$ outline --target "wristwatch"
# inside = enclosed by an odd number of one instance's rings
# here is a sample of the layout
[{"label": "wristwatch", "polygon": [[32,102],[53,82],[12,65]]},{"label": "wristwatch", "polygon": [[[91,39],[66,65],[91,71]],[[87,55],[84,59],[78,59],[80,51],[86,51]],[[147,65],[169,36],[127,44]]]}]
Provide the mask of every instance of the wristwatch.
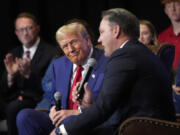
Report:
[{"label": "wristwatch", "polygon": [[60,130],[58,126],[55,130],[55,134],[58,135],[62,135],[61,131]]}]

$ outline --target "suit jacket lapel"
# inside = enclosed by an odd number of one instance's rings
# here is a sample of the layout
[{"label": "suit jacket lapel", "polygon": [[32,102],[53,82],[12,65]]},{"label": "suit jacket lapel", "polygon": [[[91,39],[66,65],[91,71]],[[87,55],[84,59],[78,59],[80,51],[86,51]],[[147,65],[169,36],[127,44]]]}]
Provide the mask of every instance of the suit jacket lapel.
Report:
[{"label": "suit jacket lapel", "polygon": [[23,47],[22,46],[18,49],[17,54],[15,54],[16,57],[21,58],[22,58],[23,54]]},{"label": "suit jacket lapel", "polygon": [[[62,66],[64,66],[64,71],[68,71],[66,72],[64,72],[64,77],[65,75],[64,82],[66,82],[70,84],[66,86],[69,86],[67,87],[66,88],[65,90],[63,90],[64,99],[63,97],[62,102],[63,107],[67,108],[68,106],[69,93],[71,86],[71,82],[72,70],[73,66],[72,61],[71,63],[68,59],[64,62],[66,63]],[[102,53],[99,53],[99,49],[98,51],[96,48],[94,48],[91,58],[95,58],[97,62],[99,59],[100,56],[101,58]],[[96,71],[99,65],[100,64],[95,64],[95,67],[94,65],[93,70],[91,74],[94,72]],[[91,80],[91,83],[94,83],[90,86],[94,86],[95,81],[92,82]],[[90,74],[90,79],[91,77],[91,76]]]},{"label": "suit jacket lapel", "polygon": [[43,48],[41,40],[34,55],[31,61],[32,66],[34,64],[35,64],[40,61],[41,57],[41,56],[43,53]]},{"label": "suit jacket lapel", "polygon": [[[100,50],[99,50],[95,48],[94,47],[93,53],[91,57],[96,59],[96,64],[95,64],[91,73],[89,77],[88,82],[89,85],[88,85],[90,89],[94,89],[93,88],[96,82],[96,80],[98,76],[96,69],[97,71],[99,66],[100,66],[99,62],[100,56],[101,58],[102,53],[100,53]],[[94,77],[91,76],[94,75]]]},{"label": "suit jacket lapel", "polygon": [[[64,108],[67,108],[68,107],[69,93],[71,86],[71,80],[73,64],[74,63],[70,62],[66,57],[67,61],[66,59],[64,66],[63,64],[64,68],[64,71],[67,71],[65,72],[64,73],[65,78],[64,76],[64,82],[69,83],[66,88],[66,89],[63,90],[63,96],[64,98],[62,100],[62,104]],[[95,58],[97,61],[99,56],[100,58],[100,56],[97,49],[94,48],[91,58]],[[94,67],[92,73],[98,66],[98,65],[97,63]]]},{"label": "suit jacket lapel", "polygon": [[64,98],[62,99],[62,103],[63,107],[67,108],[68,106],[69,93],[71,86],[71,82],[72,70],[73,66],[72,61],[71,63],[68,59],[64,62],[66,63],[62,66],[64,66],[64,71],[67,71],[65,72],[64,73],[64,79],[63,77],[64,81],[63,82],[67,83],[66,87],[63,91]]},{"label": "suit jacket lapel", "polygon": [[[96,63],[97,63],[98,60],[101,55],[101,53],[99,53],[99,50],[95,48],[94,47],[93,52],[91,58],[92,58],[96,59]],[[93,72],[94,71],[97,69],[98,65],[99,64],[96,64],[95,64],[93,68]]]}]

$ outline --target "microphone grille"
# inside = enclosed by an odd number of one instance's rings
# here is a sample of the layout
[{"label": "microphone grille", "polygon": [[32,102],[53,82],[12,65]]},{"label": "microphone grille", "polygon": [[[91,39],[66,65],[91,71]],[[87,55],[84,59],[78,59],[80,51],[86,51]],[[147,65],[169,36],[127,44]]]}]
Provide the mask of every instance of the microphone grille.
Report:
[{"label": "microphone grille", "polygon": [[91,67],[93,67],[96,63],[96,59],[92,58],[90,58],[89,60],[88,58],[87,64]]},{"label": "microphone grille", "polygon": [[58,100],[62,100],[61,99],[62,96],[60,92],[55,92],[54,97],[56,101]]}]

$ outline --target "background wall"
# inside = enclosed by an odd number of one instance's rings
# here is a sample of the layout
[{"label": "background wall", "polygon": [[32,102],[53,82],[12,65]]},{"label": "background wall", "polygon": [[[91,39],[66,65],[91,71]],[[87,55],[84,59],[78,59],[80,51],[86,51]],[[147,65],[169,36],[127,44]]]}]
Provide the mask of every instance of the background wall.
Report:
[{"label": "background wall", "polygon": [[120,7],[125,8],[129,10],[135,14],[139,19],[146,19],[152,22],[155,26],[158,32],[162,31],[163,29],[167,27],[170,23],[163,10],[163,6],[161,5],[160,0],[8,0],[0,2],[0,14],[1,18],[0,23],[1,36],[0,55],[0,76],[3,69],[3,63],[4,55],[11,49],[20,44],[14,34],[14,20],[17,14],[24,11],[33,13],[38,17],[41,27],[41,36],[47,41],[51,43],[56,44],[55,39],[55,34],[56,30],[68,20],[74,18],[81,18],[87,20],[90,25],[93,29],[98,38],[98,28],[100,20],[101,11],[111,8]]}]

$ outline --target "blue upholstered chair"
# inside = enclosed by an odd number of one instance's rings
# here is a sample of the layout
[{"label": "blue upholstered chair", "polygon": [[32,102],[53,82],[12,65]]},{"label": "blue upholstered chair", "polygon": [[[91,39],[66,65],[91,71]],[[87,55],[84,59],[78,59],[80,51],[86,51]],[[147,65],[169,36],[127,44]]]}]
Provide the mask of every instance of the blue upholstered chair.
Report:
[{"label": "blue upholstered chair", "polygon": [[175,49],[174,45],[170,44],[163,44],[157,53],[157,57],[158,55],[160,59],[167,69],[167,70],[169,74],[170,75],[171,75],[172,67],[173,62],[175,53]]},{"label": "blue upholstered chair", "polygon": [[53,73],[52,66],[53,60],[52,60],[42,80],[42,88],[44,91],[43,97],[42,99],[37,105],[35,109],[42,110],[44,109],[45,110],[49,109],[51,102],[52,86],[52,71]]}]

